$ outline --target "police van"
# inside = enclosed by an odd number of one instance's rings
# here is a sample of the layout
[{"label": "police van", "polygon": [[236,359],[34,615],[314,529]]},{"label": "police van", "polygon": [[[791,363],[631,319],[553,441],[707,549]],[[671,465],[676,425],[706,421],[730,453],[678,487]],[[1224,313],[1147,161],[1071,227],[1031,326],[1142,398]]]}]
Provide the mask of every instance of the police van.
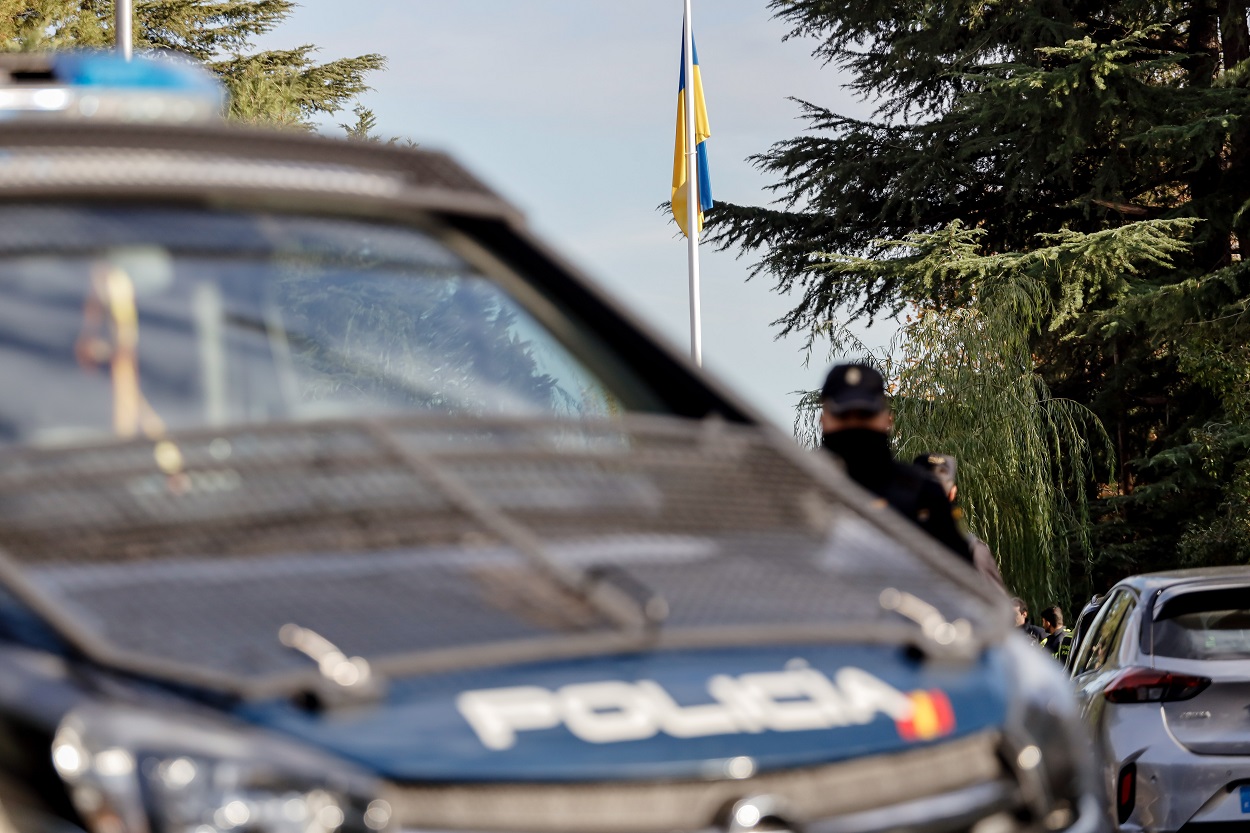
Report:
[{"label": "police van", "polygon": [[225,124],[213,79],[182,63],[84,54],[6,57],[0,69],[0,809],[13,830],[136,833],[443,831],[490,833],[1103,831],[1106,814],[1064,679],[1052,662],[1012,634],[1006,606],[968,569],[699,371],[531,233],[520,214],[446,154]]}]

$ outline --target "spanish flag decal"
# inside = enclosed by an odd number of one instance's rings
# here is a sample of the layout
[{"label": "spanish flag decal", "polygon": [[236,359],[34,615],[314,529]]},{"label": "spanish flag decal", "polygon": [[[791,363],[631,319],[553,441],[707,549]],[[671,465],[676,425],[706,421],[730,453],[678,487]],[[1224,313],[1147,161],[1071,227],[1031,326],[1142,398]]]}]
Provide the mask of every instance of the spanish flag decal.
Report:
[{"label": "spanish flag decal", "polygon": [[895,721],[901,738],[910,741],[926,741],[949,735],[955,730],[956,724],[954,713],[949,700],[944,692],[937,689],[925,691],[920,690],[911,692],[908,696],[912,706],[911,714],[907,719]]}]

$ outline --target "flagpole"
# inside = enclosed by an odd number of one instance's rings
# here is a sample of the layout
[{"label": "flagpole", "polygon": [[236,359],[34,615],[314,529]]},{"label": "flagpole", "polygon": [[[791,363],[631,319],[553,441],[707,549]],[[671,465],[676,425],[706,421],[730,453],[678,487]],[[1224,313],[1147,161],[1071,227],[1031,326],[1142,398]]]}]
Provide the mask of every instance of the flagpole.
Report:
[{"label": "flagpole", "polygon": [[116,0],[115,5],[114,30],[115,40],[115,50],[120,53],[125,61],[131,61],[133,49],[133,15],[132,0]]},{"label": "flagpole", "polygon": [[687,214],[691,344],[691,356],[696,365],[702,365],[700,293],[699,281],[700,277],[698,248],[699,240],[698,217],[700,208],[699,177],[697,155],[696,117],[694,87],[694,56],[692,28],[691,0],[685,0],[684,41],[684,96],[686,151]]}]

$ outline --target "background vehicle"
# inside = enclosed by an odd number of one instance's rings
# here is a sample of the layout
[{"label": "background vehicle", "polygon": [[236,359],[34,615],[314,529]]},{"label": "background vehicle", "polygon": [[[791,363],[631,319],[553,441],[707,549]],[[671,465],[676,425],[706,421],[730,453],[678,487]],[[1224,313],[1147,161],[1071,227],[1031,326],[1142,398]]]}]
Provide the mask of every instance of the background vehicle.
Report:
[{"label": "background vehicle", "polygon": [[1072,674],[1084,716],[1105,754],[1107,782],[1112,786],[1120,829],[1153,831],[1246,829],[1250,821],[1250,567],[1231,567],[1149,574],[1126,579],[1112,589],[1074,658]]},{"label": "background vehicle", "polygon": [[1070,674],[1076,656],[1089,633],[1092,624],[1106,599],[1106,594],[1095,594],[1080,611],[1072,630],[1073,634],[1071,648],[1064,663]]},{"label": "background vehicle", "polygon": [[0,781],[21,785],[5,808],[28,830],[55,820],[96,833],[385,830],[659,833],[663,831],[1103,830],[1105,820],[1067,683],[1046,657],[1009,633],[1006,610],[973,573],[908,524],[873,506],[826,461],[805,453],[664,345],[532,237],[512,209],[443,154],[220,126],[50,120],[0,123],[0,424]]}]

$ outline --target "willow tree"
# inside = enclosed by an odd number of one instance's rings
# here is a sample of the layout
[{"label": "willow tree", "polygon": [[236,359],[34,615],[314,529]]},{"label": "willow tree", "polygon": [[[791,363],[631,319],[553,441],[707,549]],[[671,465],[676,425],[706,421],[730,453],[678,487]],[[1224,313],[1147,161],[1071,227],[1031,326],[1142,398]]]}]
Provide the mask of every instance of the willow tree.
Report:
[{"label": "willow tree", "polygon": [[[780,333],[818,331],[837,320],[885,317],[921,308],[955,321],[968,304],[989,299],[960,268],[921,273],[889,267],[895,242],[938,231],[957,221],[975,230],[984,256],[1043,253],[1064,233],[1092,241],[1102,232],[1121,231],[1126,255],[1161,232],[1186,245],[1163,260],[1137,258],[1134,270],[1107,271],[1082,256],[1037,275],[1044,319],[1028,336],[1028,367],[1054,396],[1084,404],[1105,424],[1114,452],[1115,472],[1092,484],[1096,588],[1127,573],[1176,565],[1250,560],[1243,519],[1250,508],[1250,435],[1242,402],[1250,375],[1245,349],[1250,277],[1240,247],[1250,233],[1250,42],[1246,0],[1044,0],[829,3],[825,0],[774,0],[770,6],[796,36],[815,39],[817,58],[844,68],[854,90],[880,105],[871,119],[850,119],[816,102],[798,102],[810,130],[753,158],[774,179],[777,201],[768,207],[719,203],[708,216],[714,242],[758,258],[756,273],[795,298],[792,310],[777,323]],[[882,268],[811,269],[820,252],[882,264]],[[1183,219],[1192,225],[1151,227],[1150,223]]]},{"label": "willow tree", "polygon": [[[255,51],[253,39],[271,31],[292,14],[297,5],[296,0],[136,0],[134,32],[136,49],[169,49],[201,61],[221,77],[230,91],[231,116],[239,120],[308,127],[316,116],[336,114],[368,88],[364,80],[368,73],[386,65],[381,55],[369,54],[323,62],[316,61],[316,46],[306,44],[283,50]],[[0,45],[9,50],[58,49],[75,46],[102,48],[114,46],[112,0],[0,0]]]},{"label": "willow tree", "polygon": [[[1009,587],[1038,607],[1055,602],[1067,604],[1089,589],[1093,549],[1089,533],[1088,483],[1109,475],[1098,463],[1108,458],[1110,442],[1096,416],[1080,403],[1053,395],[1034,367],[1031,344],[1044,328],[1056,328],[1083,311],[1083,300],[1072,295],[1055,297],[1046,287],[1073,270],[1105,284],[1152,267],[1164,267],[1188,250],[1183,240],[1193,229],[1190,220],[1155,221],[1091,234],[1068,233],[1052,236],[1030,252],[995,254],[984,251],[985,231],[953,223],[937,232],[913,234],[900,241],[876,241],[892,256],[874,259],[823,254],[811,269],[830,274],[906,282],[915,285],[959,285],[966,288],[960,297],[940,303],[929,301],[911,304],[889,349],[873,352],[846,336],[848,332],[830,320],[816,330],[808,348],[827,337],[833,355],[862,357],[879,366],[888,378],[896,415],[895,452],[904,460],[925,452],[951,453],[959,459],[960,500],[976,532],[991,544]],[[813,438],[818,392],[806,393],[795,428]]]}]

